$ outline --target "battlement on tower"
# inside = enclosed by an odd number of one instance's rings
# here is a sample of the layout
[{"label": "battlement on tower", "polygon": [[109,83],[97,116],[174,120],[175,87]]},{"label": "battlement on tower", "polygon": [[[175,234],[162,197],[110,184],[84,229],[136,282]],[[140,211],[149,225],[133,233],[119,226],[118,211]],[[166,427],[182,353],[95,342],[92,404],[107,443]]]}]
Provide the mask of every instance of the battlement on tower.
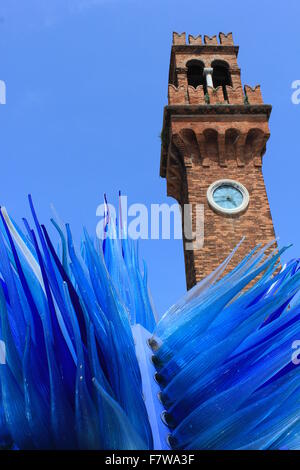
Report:
[{"label": "battlement on tower", "polygon": [[222,32],[219,33],[219,43],[216,35],[212,36],[204,35],[203,40],[201,35],[194,36],[192,35],[188,35],[188,45],[186,39],[186,32],[181,33],[173,32],[173,46],[192,45],[190,46],[199,45],[210,45],[217,46],[215,45],[228,46],[234,46],[232,33],[225,34]]},{"label": "battlement on tower", "polygon": [[225,86],[226,92],[226,99],[224,95],[224,89],[220,86],[215,88],[211,87],[206,87],[206,93],[203,85],[198,85],[196,88],[189,85],[186,87],[182,84],[177,87],[172,84],[169,84],[168,89],[168,101],[169,105],[188,105],[186,104],[195,105],[223,105],[227,104],[234,105],[257,105],[264,104],[261,91],[260,85],[253,87],[246,85],[242,89],[242,86],[233,87],[228,85]]}]

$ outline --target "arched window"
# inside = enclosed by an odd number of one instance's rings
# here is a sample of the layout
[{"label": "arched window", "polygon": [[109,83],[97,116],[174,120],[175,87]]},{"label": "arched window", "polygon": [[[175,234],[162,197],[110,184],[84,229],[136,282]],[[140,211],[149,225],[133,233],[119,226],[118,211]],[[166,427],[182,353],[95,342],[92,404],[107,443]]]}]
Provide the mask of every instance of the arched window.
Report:
[{"label": "arched window", "polygon": [[226,85],[227,85],[231,86],[232,84],[229,69],[229,65],[224,61],[214,61],[211,65],[213,69],[213,76],[212,74],[214,88],[221,86],[223,90],[224,100],[228,100],[227,90],[226,89]]},{"label": "arched window", "polygon": [[206,86],[206,82],[205,77],[203,72],[204,68],[204,63],[198,60],[191,60],[186,64],[187,66],[187,73],[188,85],[192,86],[196,89],[199,85],[203,85],[204,89],[204,93],[208,92],[207,91]]}]

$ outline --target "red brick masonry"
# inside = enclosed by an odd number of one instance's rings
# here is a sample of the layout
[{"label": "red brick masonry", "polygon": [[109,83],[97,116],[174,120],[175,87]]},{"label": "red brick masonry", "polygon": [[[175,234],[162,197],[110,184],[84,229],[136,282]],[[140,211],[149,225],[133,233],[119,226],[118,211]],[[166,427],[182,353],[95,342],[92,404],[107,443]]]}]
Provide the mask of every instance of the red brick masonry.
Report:
[{"label": "red brick masonry", "polygon": [[[201,36],[189,36],[189,42],[187,46],[185,33],[180,34],[174,33],[171,54],[168,95],[169,105],[165,107],[162,137],[162,148],[160,174],[167,179],[167,194],[173,197],[182,205],[186,203],[205,204],[205,221],[204,244],[202,249],[185,251],[185,261],[187,285],[188,289],[218,266],[244,235],[246,240],[235,257],[235,262],[241,260],[249,249],[260,243],[265,243],[275,238],[271,215],[262,172],[262,159],[270,133],[268,123],[271,110],[271,106],[263,104],[260,86],[253,88],[246,85],[243,91],[237,60],[238,47],[233,44],[232,34],[225,35],[220,32],[220,45],[216,36],[210,38],[205,36],[203,45]],[[208,204],[206,194],[208,188],[214,181],[227,178],[236,180],[247,187],[250,197],[250,204],[244,213],[233,216],[222,215],[213,211]],[[192,59],[201,60],[205,67],[211,67],[212,62],[216,60],[224,61],[228,64],[232,85],[227,87],[228,101],[224,99],[222,87],[216,89],[208,88],[208,96],[204,96],[203,86],[194,87],[188,86],[187,75],[187,63]]]}]

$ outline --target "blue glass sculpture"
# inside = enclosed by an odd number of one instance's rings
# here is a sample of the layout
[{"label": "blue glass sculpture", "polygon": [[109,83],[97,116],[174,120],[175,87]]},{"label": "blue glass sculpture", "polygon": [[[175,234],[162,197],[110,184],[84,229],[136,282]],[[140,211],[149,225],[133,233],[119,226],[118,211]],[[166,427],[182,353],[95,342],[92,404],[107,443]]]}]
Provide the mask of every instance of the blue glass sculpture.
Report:
[{"label": "blue glass sculpture", "polygon": [[69,226],[62,227],[52,219],[60,240],[60,250],[56,251],[46,228],[39,222],[29,196],[34,228],[25,219],[23,232],[1,207],[0,251],[0,448],[24,449],[267,449],[300,449],[300,430],[299,407],[300,397],[299,368],[293,361],[293,344],[300,339],[300,308],[297,297],[300,286],[299,260],[293,260],[278,269],[279,253],[270,246],[256,248],[237,266],[229,272],[227,268],[233,252],[218,269],[193,288],[157,322],[148,291],[146,266],[141,269],[137,248],[126,236],[126,227],[120,227],[124,236],[117,238],[117,224],[107,213],[105,221],[105,241],[93,241],[85,230],[80,251],[76,251]]}]

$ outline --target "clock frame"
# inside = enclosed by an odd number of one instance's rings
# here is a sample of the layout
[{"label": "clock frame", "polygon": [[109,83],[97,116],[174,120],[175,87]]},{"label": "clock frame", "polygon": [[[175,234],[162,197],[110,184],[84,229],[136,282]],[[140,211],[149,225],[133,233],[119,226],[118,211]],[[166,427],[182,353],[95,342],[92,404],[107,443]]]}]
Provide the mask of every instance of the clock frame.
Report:
[{"label": "clock frame", "polygon": [[[219,213],[229,215],[233,215],[238,214],[244,212],[247,208],[249,204],[250,199],[248,191],[246,187],[237,181],[229,179],[222,179],[216,181],[210,185],[207,191],[207,199],[210,206],[213,210]],[[234,208],[226,208],[221,206],[215,201],[214,196],[215,190],[223,186],[228,186],[237,189],[242,195],[242,203],[238,207]]]}]

